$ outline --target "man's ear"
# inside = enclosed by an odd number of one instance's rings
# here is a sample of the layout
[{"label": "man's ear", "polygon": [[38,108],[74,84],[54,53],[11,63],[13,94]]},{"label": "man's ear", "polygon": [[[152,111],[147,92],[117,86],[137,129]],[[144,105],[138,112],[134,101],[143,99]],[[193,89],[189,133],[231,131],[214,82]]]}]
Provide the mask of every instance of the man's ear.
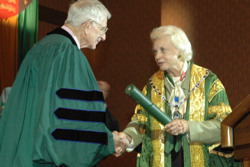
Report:
[{"label": "man's ear", "polygon": [[89,20],[87,21],[82,25],[85,32],[89,31],[90,28],[92,23],[92,20]]}]

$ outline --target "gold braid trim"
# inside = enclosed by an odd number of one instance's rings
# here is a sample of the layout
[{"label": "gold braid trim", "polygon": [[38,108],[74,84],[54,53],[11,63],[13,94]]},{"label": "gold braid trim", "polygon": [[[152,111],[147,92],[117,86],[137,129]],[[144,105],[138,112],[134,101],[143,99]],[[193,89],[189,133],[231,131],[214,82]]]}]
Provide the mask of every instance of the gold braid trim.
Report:
[{"label": "gold braid trim", "polygon": [[143,122],[147,122],[148,120],[149,119],[145,116],[141,114],[134,114],[134,116],[132,118],[133,121],[135,117],[136,117],[138,121]]},{"label": "gold braid trim", "polygon": [[216,114],[216,117],[214,119],[222,118],[223,121],[227,116],[228,114],[232,112],[232,110],[230,106],[225,104],[226,103],[221,102],[221,103],[218,104],[220,105],[213,106],[209,106],[208,109],[208,116],[211,115]]},{"label": "gold braid trim", "polygon": [[222,143],[219,142],[217,143],[216,143],[208,148],[209,150],[209,154],[214,154],[228,158],[232,157],[234,154],[234,152],[233,152],[229,154],[225,154],[225,153],[214,150],[213,149],[217,147]]},{"label": "gold braid trim", "polygon": [[210,89],[209,96],[209,102],[211,102],[215,95],[217,95],[220,91],[225,90],[224,86],[223,85],[219,79],[216,79],[212,84]]},{"label": "gold braid trim", "polygon": [[[202,81],[200,85],[190,96],[190,100],[189,119],[191,121],[204,121],[205,105],[205,81]],[[202,143],[198,142],[192,142],[194,143],[190,143],[190,150],[191,166],[194,167],[203,167],[205,166],[203,149],[202,147]],[[205,75],[206,71],[206,69],[201,67],[194,64],[192,67],[191,73],[190,84],[190,89],[192,89],[201,78]]]},{"label": "gold braid trim", "polygon": [[215,148],[219,146],[219,145],[222,143],[218,142],[214,144],[208,148],[209,150],[209,154],[210,152],[211,151]]},{"label": "gold braid trim", "polygon": [[[152,136],[153,134],[152,144],[154,153],[153,162],[153,167],[164,167],[165,165],[165,164],[164,157],[165,159],[164,152],[164,133],[165,129],[163,125],[159,123],[156,119],[152,117]],[[157,71],[159,72],[155,73],[152,79],[152,81],[162,94],[165,95],[164,82],[164,71]],[[152,89],[151,93],[151,97],[152,101],[161,111],[165,113],[165,106],[164,102],[158,94]]]},{"label": "gold braid trim", "polygon": [[229,154],[227,154],[213,150],[209,151],[209,154],[214,154],[228,158],[231,158],[234,154],[234,152],[233,152]]}]

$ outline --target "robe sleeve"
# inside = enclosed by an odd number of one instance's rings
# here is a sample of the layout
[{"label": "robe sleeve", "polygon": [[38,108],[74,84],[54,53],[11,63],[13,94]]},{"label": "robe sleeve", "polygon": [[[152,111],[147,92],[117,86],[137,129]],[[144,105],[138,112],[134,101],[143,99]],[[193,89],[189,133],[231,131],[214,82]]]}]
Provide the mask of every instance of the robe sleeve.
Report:
[{"label": "robe sleeve", "polygon": [[[133,148],[130,148],[126,151],[130,152],[138,146],[142,141],[142,135],[140,131],[140,127],[139,123],[140,121],[142,125],[145,122],[147,122],[147,117],[140,112],[144,110],[144,109],[141,105],[137,104],[135,110],[135,112],[132,118],[131,117],[131,122],[129,122],[127,126],[124,130],[123,132],[130,135],[132,137],[133,141]],[[142,91],[142,94],[146,95],[147,93],[147,87],[145,86]]]},{"label": "robe sleeve", "polygon": [[219,142],[221,140],[220,125],[223,120],[228,114],[232,112],[231,108],[229,105],[228,99],[225,88],[224,87],[219,79],[215,79],[212,83],[210,87],[208,101],[207,100],[208,105],[207,112],[207,120],[203,121],[204,122],[194,121],[190,121],[188,122],[190,131],[190,142],[194,142],[211,143]]}]

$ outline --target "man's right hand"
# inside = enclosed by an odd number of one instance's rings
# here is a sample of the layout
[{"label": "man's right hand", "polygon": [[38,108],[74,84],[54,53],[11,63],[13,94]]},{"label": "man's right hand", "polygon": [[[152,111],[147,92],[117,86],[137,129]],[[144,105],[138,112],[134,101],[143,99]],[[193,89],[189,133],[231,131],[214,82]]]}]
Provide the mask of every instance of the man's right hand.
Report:
[{"label": "man's right hand", "polygon": [[121,155],[123,154],[121,153],[124,153],[129,143],[129,142],[125,133],[121,132],[118,133],[117,131],[113,131],[113,138],[115,146],[115,151],[116,151],[113,155],[117,157]]}]

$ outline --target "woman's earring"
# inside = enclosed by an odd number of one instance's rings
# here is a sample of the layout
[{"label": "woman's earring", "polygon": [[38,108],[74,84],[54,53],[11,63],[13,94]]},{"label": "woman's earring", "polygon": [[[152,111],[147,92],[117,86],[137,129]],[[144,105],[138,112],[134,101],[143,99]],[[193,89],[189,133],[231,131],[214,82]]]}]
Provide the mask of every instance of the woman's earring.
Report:
[{"label": "woman's earring", "polygon": [[182,55],[178,55],[178,59],[181,59],[182,57]]}]

